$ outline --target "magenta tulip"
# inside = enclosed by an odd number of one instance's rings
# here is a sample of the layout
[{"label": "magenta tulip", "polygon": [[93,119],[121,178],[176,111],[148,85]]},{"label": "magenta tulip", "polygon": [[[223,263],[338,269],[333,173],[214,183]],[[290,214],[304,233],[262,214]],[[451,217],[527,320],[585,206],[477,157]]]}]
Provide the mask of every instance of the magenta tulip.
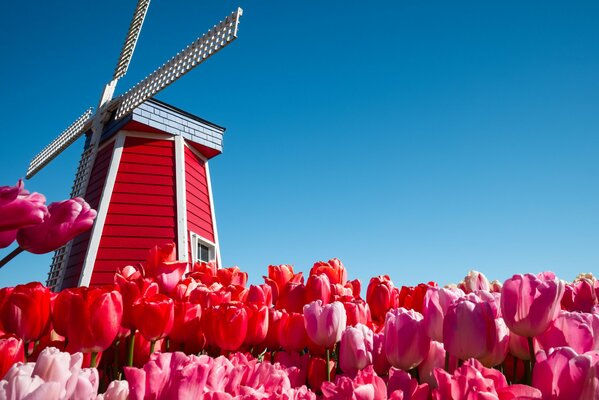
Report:
[{"label": "magenta tulip", "polygon": [[304,306],[304,321],[307,333],[309,338],[318,345],[329,349],[333,347],[341,338],[342,333],[345,329],[347,319],[345,309],[342,303],[338,302],[334,302],[323,306],[321,301],[318,300]]},{"label": "magenta tulip", "polygon": [[564,291],[563,283],[549,273],[545,273],[538,276],[531,274],[515,275],[504,283],[501,293],[501,303],[502,315],[509,329],[520,336],[531,337],[537,336],[546,330],[550,324],[557,316],[560,310],[560,304]]},{"label": "magenta tulip", "polygon": [[96,212],[81,198],[76,198],[54,203],[48,205],[48,211],[50,215],[40,224],[27,228],[20,229],[17,235],[17,241],[20,247],[34,254],[43,254],[54,250],[65,244],[78,235],[90,229],[96,216]]},{"label": "magenta tulip", "polygon": [[343,372],[354,377],[356,373],[372,363],[373,337],[373,332],[367,327],[358,323],[355,327],[348,327],[342,332],[339,354],[339,366]]},{"label": "magenta tulip", "polygon": [[429,387],[427,383],[419,384],[418,380],[412,377],[408,372],[393,368],[389,374],[387,389],[387,393],[390,399],[413,400],[427,400],[429,397]]},{"label": "magenta tulip", "polygon": [[45,198],[43,195],[36,193],[29,194],[24,188],[23,180],[19,180],[15,186],[6,186],[0,187],[0,231],[8,231],[39,224],[43,222],[46,216],[48,211],[45,205]]},{"label": "magenta tulip", "polygon": [[387,314],[384,327],[385,345],[385,350],[388,361],[393,366],[407,371],[417,366],[422,362],[428,353],[430,344],[430,339],[426,334],[423,318],[421,314],[413,310],[408,310],[404,308],[390,310]]},{"label": "magenta tulip", "polygon": [[16,230],[0,231],[0,248],[5,248],[11,245],[16,239],[16,237],[18,230],[14,229]]},{"label": "magenta tulip", "polygon": [[373,348],[372,352],[373,360],[373,365],[375,372],[379,375],[386,375],[391,367],[388,360],[386,356],[384,344],[385,344],[384,333],[380,332],[373,335]]},{"label": "magenta tulip", "polygon": [[557,317],[542,334],[536,337],[536,341],[541,349],[548,351],[552,348],[557,347],[571,347],[575,352],[582,353],[593,350],[599,350],[599,315],[575,312],[560,311]]},{"label": "magenta tulip", "polygon": [[423,303],[423,309],[422,313],[424,318],[424,323],[427,334],[431,339],[440,342],[443,340],[443,321],[448,308],[452,302],[465,295],[461,289],[453,289],[434,287],[429,287],[426,292]]},{"label": "magenta tulip", "polygon": [[581,276],[572,283],[566,284],[563,299],[562,297],[561,305],[563,309],[569,311],[592,312],[593,308],[597,303],[597,295],[595,291],[595,281],[593,277],[587,277]]}]

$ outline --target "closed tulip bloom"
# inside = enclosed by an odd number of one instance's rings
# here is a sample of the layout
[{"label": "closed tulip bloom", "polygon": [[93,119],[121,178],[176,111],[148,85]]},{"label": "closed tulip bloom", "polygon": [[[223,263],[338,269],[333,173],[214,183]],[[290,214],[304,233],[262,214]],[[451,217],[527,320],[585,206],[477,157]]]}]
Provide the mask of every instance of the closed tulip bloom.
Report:
[{"label": "closed tulip bloom", "polygon": [[331,294],[331,284],[326,274],[320,274],[316,275],[310,275],[306,283],[305,288],[305,300],[306,304],[316,300],[320,300],[323,304],[327,304],[330,302]]},{"label": "closed tulip bloom", "polygon": [[531,337],[537,336],[546,330],[551,322],[556,318],[560,310],[560,304],[564,290],[564,284],[556,278],[551,279],[551,275],[546,273],[536,276],[532,274],[516,275],[505,281],[501,293],[501,303],[502,315],[509,329],[520,336]]},{"label": "closed tulip bloom", "polygon": [[423,313],[425,328],[428,336],[435,341],[442,342],[443,338],[443,321],[448,308],[455,301],[466,294],[460,289],[452,289],[433,287],[429,287],[424,297],[422,315]]},{"label": "closed tulip bloom", "polygon": [[0,378],[4,376],[11,366],[17,362],[24,362],[24,347],[23,340],[13,335],[4,335],[0,337]]},{"label": "closed tulip bloom", "polygon": [[172,329],[174,320],[174,303],[172,299],[162,294],[156,294],[145,298],[141,298],[133,307],[133,317],[137,328],[144,337],[149,341],[154,341],[166,337]]},{"label": "closed tulip bloom", "polygon": [[408,310],[404,308],[398,308],[388,312],[384,327],[385,345],[385,350],[389,363],[393,366],[407,371],[417,366],[422,362],[428,353],[430,345],[430,339],[426,334],[422,314],[412,310]]},{"label": "closed tulip bloom", "polygon": [[297,313],[290,313],[282,312],[281,321],[279,327],[279,342],[281,347],[288,352],[301,352],[307,345],[308,338],[304,322],[304,315]]},{"label": "closed tulip bloom", "polygon": [[129,386],[127,380],[115,380],[110,383],[107,388],[105,393],[99,394],[96,400],[129,400]]},{"label": "closed tulip bloom", "polygon": [[467,294],[481,290],[484,291],[490,291],[491,287],[490,282],[482,272],[471,270],[461,283],[457,286],[461,289]]},{"label": "closed tulip bloom", "polygon": [[272,306],[272,288],[267,284],[263,284],[259,285],[250,285],[246,299],[246,303],[251,304],[265,305],[268,307]]},{"label": "closed tulip bloom", "polygon": [[0,248],[5,248],[11,245],[16,239],[16,237],[18,230],[14,230],[4,231],[0,231]]},{"label": "closed tulip bloom", "polygon": [[[282,311],[273,308],[269,308],[269,323],[268,328],[267,335],[262,345],[270,349],[277,349],[281,346],[280,337],[283,328],[282,325],[283,319],[286,312]],[[303,323],[303,315],[299,314],[302,318],[302,325]],[[303,333],[305,336],[305,327]]]},{"label": "closed tulip bloom", "polygon": [[17,241],[20,247],[34,254],[43,254],[54,250],[62,246],[78,235],[90,229],[92,226],[97,213],[81,198],[75,198],[67,200],[53,203],[48,206],[48,211],[50,215],[40,224],[26,228],[20,229],[17,235]]},{"label": "closed tulip bloom", "polygon": [[222,303],[213,309],[212,320],[214,328],[214,339],[217,346],[226,351],[234,351],[239,349],[245,340],[248,328],[248,312],[244,304],[239,302]]},{"label": "closed tulip bloom", "polygon": [[[321,393],[321,387],[323,383],[327,381],[327,363],[325,359],[318,357],[311,357],[308,366],[307,377],[308,385],[313,391],[317,393]],[[333,380],[335,373],[335,362],[331,359],[328,364],[328,368],[330,372],[331,376],[331,380]]]},{"label": "closed tulip bloom", "polygon": [[373,367],[375,372],[380,376],[386,375],[391,367],[387,359],[385,351],[385,345],[384,333],[380,332],[373,334],[373,348],[372,352],[373,360]]},{"label": "closed tulip bloom", "polygon": [[510,332],[503,319],[499,317],[494,319],[494,325],[495,333],[490,335],[491,340],[489,340],[486,354],[485,354],[478,359],[486,367],[494,367],[503,363],[509,350],[510,336]]},{"label": "closed tulip bloom", "polygon": [[51,325],[51,293],[49,289],[38,282],[32,282],[24,285],[17,285],[7,296],[0,315],[3,327],[6,332],[15,334],[24,340],[26,343],[37,340],[49,332]]},{"label": "closed tulip bloom", "polygon": [[373,333],[367,326],[358,323],[355,327],[348,327],[342,334],[339,353],[339,365],[342,371],[348,375],[353,376],[360,370],[372,364],[373,337]]},{"label": "closed tulip bloom", "polygon": [[[446,352],[442,343],[435,341],[431,341],[428,354],[423,361],[418,367],[418,375],[421,382],[428,383],[431,388],[437,388],[437,383],[434,374],[434,370],[437,368],[445,369],[445,360]],[[458,360],[453,357],[450,360],[449,370],[453,371],[457,365]]]},{"label": "closed tulip bloom", "polygon": [[493,311],[489,303],[482,301],[472,293],[453,302],[448,309],[443,324],[443,341],[446,351],[450,354],[462,360],[466,360],[470,358],[478,358],[484,356],[489,350],[496,339],[496,328],[495,328]]},{"label": "closed tulip bloom", "polygon": [[391,280],[387,275],[380,276],[371,278],[367,291],[366,300],[370,308],[372,319],[378,323],[382,323],[385,319],[386,314],[389,309],[398,307],[398,292],[394,290],[393,282]]},{"label": "closed tulip bloom", "polygon": [[200,340],[202,309],[200,305],[186,301],[174,300],[174,313],[173,326],[169,336],[172,340],[183,343],[186,342],[193,342],[197,345]]},{"label": "closed tulip bloom", "polygon": [[158,293],[159,289],[158,284],[145,277],[142,266],[136,267],[129,265],[118,269],[114,276],[114,283],[119,286],[123,302],[123,309],[122,326],[128,329],[134,329],[135,325],[133,315],[133,305],[138,302],[141,297],[149,297]]},{"label": "closed tulip bloom", "polygon": [[320,300],[318,300],[304,306],[304,320],[307,333],[309,338],[316,344],[325,348],[330,349],[341,339],[341,333],[345,330],[347,319],[345,309],[342,303],[338,302],[334,302],[323,306]]},{"label": "closed tulip bloom", "polygon": [[280,296],[288,282],[293,281],[299,283],[303,283],[304,279],[302,273],[295,274],[291,265],[268,265],[268,276],[263,276],[265,283],[271,287],[272,291],[273,304],[276,304],[279,296]]},{"label": "closed tulip bloom", "polygon": [[247,331],[244,343],[250,346],[256,345],[262,343],[266,337],[268,331],[269,319],[268,321],[269,314],[267,305],[250,304],[246,304],[246,310],[248,314]]},{"label": "closed tulip bloom", "polygon": [[236,285],[240,286],[245,287],[247,282],[248,276],[247,272],[242,272],[239,267],[235,267],[225,268],[219,268],[217,271],[217,279],[223,286]]},{"label": "closed tulip bloom", "polygon": [[301,313],[304,306],[306,304],[305,299],[305,287],[303,283],[290,281],[286,285],[283,291],[279,296],[277,301],[276,308],[280,309],[284,309],[288,312],[294,312]]},{"label": "closed tulip bloom", "polygon": [[47,215],[47,209],[45,205],[45,197],[37,193],[30,194],[24,188],[23,180],[19,180],[15,186],[6,186],[0,187],[0,231],[9,231],[42,223]]},{"label": "closed tulip bloom", "polygon": [[563,309],[569,311],[592,312],[593,308],[597,303],[597,296],[595,290],[595,280],[584,277],[580,277],[572,283],[566,284],[563,299],[562,297],[561,305]]},{"label": "closed tulip bloom", "polygon": [[365,325],[369,325],[371,322],[371,317],[370,310],[368,305],[363,299],[359,298],[355,298],[351,300],[343,302],[346,311],[347,317],[347,326],[354,326],[359,323]]},{"label": "closed tulip bloom", "polygon": [[331,284],[338,284],[345,285],[347,281],[347,272],[345,268],[340,260],[335,258],[325,262],[320,261],[314,264],[310,271],[310,275],[315,275],[323,273],[327,275]]},{"label": "closed tulip bloom", "polygon": [[555,347],[570,347],[578,353],[583,353],[594,350],[599,350],[599,315],[575,312],[560,311],[557,317],[544,332],[535,338],[540,348],[547,351]]},{"label": "closed tulip bloom", "polygon": [[408,309],[412,309],[420,313],[422,313],[424,298],[428,288],[437,286],[436,282],[430,282],[427,284],[422,283],[418,285],[413,287],[407,286],[403,286],[399,292],[398,301],[398,307],[402,307]]},{"label": "closed tulip bloom", "polygon": [[68,316],[64,315],[60,318],[65,319],[72,318],[67,328],[66,336],[69,341],[69,346],[75,350],[87,353],[104,351],[111,345],[120,330],[123,310],[122,298],[120,293],[112,286],[94,288],[81,288],[69,295],[70,305],[62,309],[55,309],[55,313],[68,312]]}]

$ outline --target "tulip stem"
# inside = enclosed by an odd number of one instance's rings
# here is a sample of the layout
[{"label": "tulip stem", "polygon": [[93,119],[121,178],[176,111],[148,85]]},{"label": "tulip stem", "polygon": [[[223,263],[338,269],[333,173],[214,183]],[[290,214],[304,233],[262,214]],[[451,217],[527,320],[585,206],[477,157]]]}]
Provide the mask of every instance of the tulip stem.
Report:
[{"label": "tulip stem", "polygon": [[534,349],[533,339],[532,337],[528,337],[528,343],[530,355],[531,369],[534,368],[534,367],[536,360]]},{"label": "tulip stem", "polygon": [[5,265],[22,252],[26,250],[20,247],[18,247],[15,249],[1,260],[0,261],[0,268],[1,268]]},{"label": "tulip stem", "polygon": [[445,354],[445,371],[449,373],[450,373],[449,369],[449,365],[450,357],[449,352],[446,351]]},{"label": "tulip stem", "polygon": [[98,353],[96,352],[92,352],[91,354],[90,367],[92,368],[96,368],[97,364],[97,357]]},{"label": "tulip stem", "polygon": [[327,381],[330,382],[331,380],[330,361],[330,351],[327,347],[326,352],[326,363]]},{"label": "tulip stem", "polygon": [[150,343],[150,356],[154,353],[156,340],[152,340]]},{"label": "tulip stem", "polygon": [[134,347],[135,343],[135,329],[131,329],[128,351],[127,360],[127,366],[131,367],[133,364]]}]

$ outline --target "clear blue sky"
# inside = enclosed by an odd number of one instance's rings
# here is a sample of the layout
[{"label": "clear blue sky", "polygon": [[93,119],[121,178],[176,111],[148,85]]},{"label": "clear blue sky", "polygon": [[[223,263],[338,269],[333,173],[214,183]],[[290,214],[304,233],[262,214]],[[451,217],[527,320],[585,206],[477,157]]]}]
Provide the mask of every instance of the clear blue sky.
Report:
[{"label": "clear blue sky", "polygon": [[[434,279],[442,283],[456,282],[474,267],[501,281],[517,272],[551,270],[570,280],[580,271],[599,273],[599,3],[595,1],[457,1],[238,1],[153,0],[128,75],[118,83],[117,93],[124,91],[240,5],[244,8],[239,40],[156,97],[227,128],[224,153],[210,162],[223,261],[227,266],[240,265],[256,283],[269,264],[289,263],[306,272],[313,262],[338,256],[365,287],[371,275],[389,274],[398,286]],[[0,1],[0,50],[2,54],[0,100],[4,145],[0,147],[0,185],[14,184],[24,174],[29,160],[89,106],[96,106],[102,87],[110,78],[136,1],[132,0],[67,1]],[[83,142],[78,142],[25,185],[57,202],[68,195]],[[51,256],[23,255],[0,271],[0,286],[45,279]]]}]

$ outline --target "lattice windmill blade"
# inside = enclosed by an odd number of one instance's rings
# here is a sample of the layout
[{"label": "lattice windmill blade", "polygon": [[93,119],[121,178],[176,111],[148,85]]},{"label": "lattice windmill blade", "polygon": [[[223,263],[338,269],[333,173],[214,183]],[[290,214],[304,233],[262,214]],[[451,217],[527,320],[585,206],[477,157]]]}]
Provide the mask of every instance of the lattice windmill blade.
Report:
[{"label": "lattice windmill blade", "polygon": [[197,66],[236,39],[239,21],[243,11],[239,7],[237,10],[187,47],[147,77],[121,96],[116,118],[120,118],[154,95]]},{"label": "lattice windmill blade", "polygon": [[84,128],[86,124],[90,119],[92,115],[92,108],[90,108],[74,122],[55,139],[31,160],[26,174],[26,178],[29,179],[53,159],[57,156],[85,132]]},{"label": "lattice windmill blade", "polygon": [[136,8],[134,12],[130,26],[113,75],[113,80],[119,79],[125,75],[127,71],[144,21],[151,0],[138,0]]}]

